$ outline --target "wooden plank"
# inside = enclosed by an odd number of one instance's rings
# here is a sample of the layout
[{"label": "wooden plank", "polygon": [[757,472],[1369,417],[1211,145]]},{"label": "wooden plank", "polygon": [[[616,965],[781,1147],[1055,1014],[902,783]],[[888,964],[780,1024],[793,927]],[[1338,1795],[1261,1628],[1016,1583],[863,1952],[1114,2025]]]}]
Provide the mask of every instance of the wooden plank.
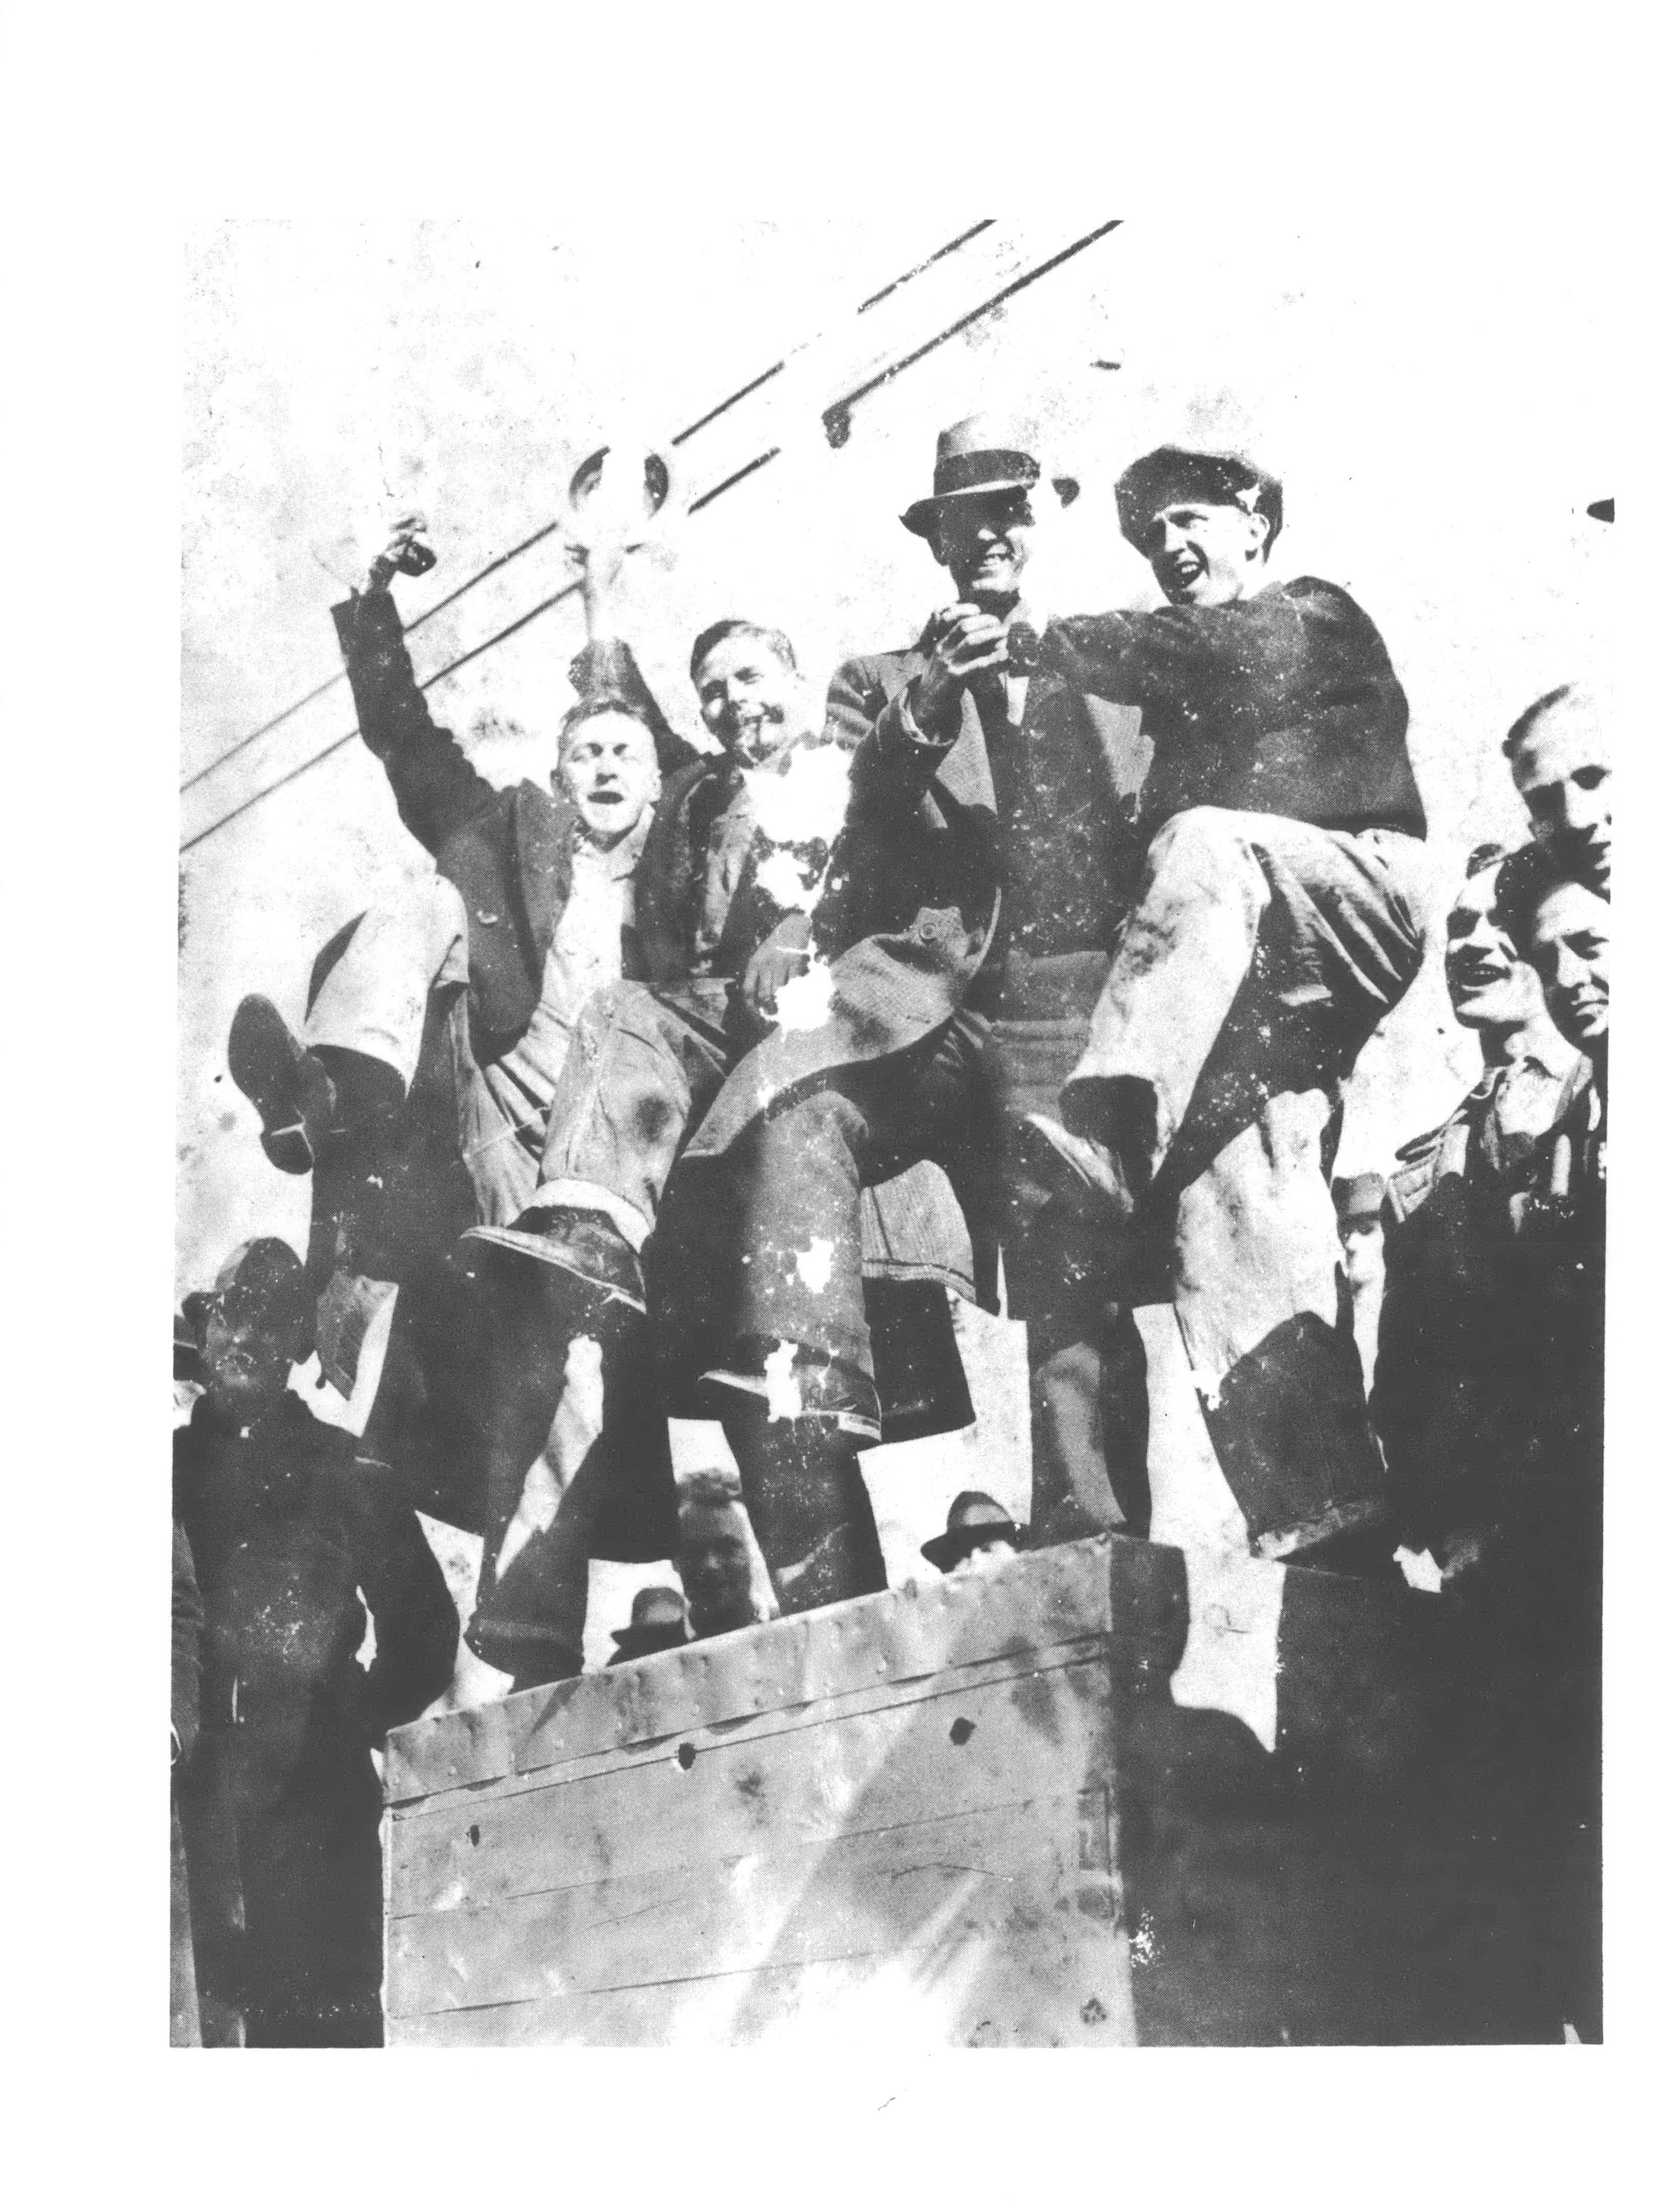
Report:
[{"label": "wooden plank", "polygon": [[1118,1889],[1090,1832],[1106,1833],[1107,1794],[1100,1790],[1081,1797],[1046,1796],[1006,1806],[800,1844],[512,1899],[499,1905],[403,1918],[392,1925],[390,2011],[406,2015],[661,1983],[671,1987],[674,2004],[687,1981],[784,1967],[945,1948],[955,1957],[968,1947],[1018,1941],[1042,1956],[1044,1969],[1061,1971],[1067,1952],[1093,1948],[1097,1973],[1084,1994],[1114,2003],[1112,1952],[1122,1911]]},{"label": "wooden plank", "polygon": [[[959,1668],[928,1678],[908,1679],[822,1701],[795,1704],[708,1728],[731,1737],[763,1738],[924,1699],[930,1694],[976,1690],[988,1684],[1104,1660],[1110,1646],[1106,1635],[1098,1634],[1053,1648],[1040,1657],[1031,1650]],[[399,1802],[389,1810],[394,1819],[406,1823],[438,1812],[452,1813],[463,1800],[487,1801],[600,1775],[669,1757],[682,1743],[682,1737],[666,1735],[623,1749],[606,1749],[531,1770]],[[697,1745],[709,1733],[698,1730],[686,1737]]]},{"label": "wooden plank", "polygon": [[[1104,1780],[1109,1689],[1105,1666],[1091,1662],[1056,1670],[1028,1670],[982,1688],[933,1691],[892,1707],[766,1737],[701,1732],[670,1753],[607,1775],[490,1799],[466,1794],[436,1814],[394,1818],[390,1826],[391,1905],[394,1917],[497,1902],[517,1895],[759,1851],[770,1843],[824,1840],[842,1831],[866,1832],[1033,1797],[1076,1792]],[[686,1767],[678,1753],[690,1745],[695,1752]]]},{"label": "wooden plank", "polygon": [[[564,1920],[541,1916],[530,1902],[488,1913],[501,1920],[445,1917],[460,1944],[433,1943],[427,1985],[451,2002],[388,2016],[391,2045],[761,2045],[784,2040],[816,2046],[1124,2045],[1135,2043],[1121,1899],[1107,1862],[1108,1799],[1101,1790],[786,1852],[754,1865],[754,1888],[730,1892],[726,1871],[685,1880],[667,1902],[664,1879],[633,1880],[565,1896]],[[476,1998],[496,1982],[514,1997]],[[404,1978],[418,1989],[420,1970],[411,1964]]]},{"label": "wooden plank", "polygon": [[1042,1651],[1110,1628],[1110,1542],[1095,1539],[1024,1556],[1006,1572],[910,1587],[767,1624],[625,1667],[514,1696],[484,1708],[453,1712],[393,1732],[386,1754],[386,1798],[393,1804],[784,1707],[804,1705],[1031,1649]]}]

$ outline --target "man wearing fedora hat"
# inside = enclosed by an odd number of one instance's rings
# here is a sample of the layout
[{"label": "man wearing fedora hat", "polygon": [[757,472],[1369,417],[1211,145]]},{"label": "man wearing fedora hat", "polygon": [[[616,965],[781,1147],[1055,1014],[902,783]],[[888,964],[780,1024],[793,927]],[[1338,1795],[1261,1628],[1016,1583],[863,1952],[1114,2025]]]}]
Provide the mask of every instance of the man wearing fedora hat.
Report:
[{"label": "man wearing fedora hat", "polygon": [[[844,1125],[849,1165],[791,1111],[765,1111],[761,1087],[738,1075],[694,1136],[673,1195],[709,1193],[717,1226],[704,1276],[721,1284],[706,1333],[673,1351],[721,1407],[732,1391],[773,1395],[775,1359],[792,1351],[794,1380],[839,1362],[866,1375],[847,1233],[810,1222],[809,1197],[829,1182],[811,1160],[832,1153],[836,1218],[887,1161],[920,1154],[944,1167],[970,1219],[981,1271],[998,1235],[995,1104],[986,1056],[1007,1042],[1010,1069],[1045,1100],[1076,1051],[1122,919],[1133,863],[1129,825],[1144,771],[1136,712],[1095,701],[1056,673],[1010,663],[1008,624],[1019,621],[1040,495],[1067,504],[1079,486],[1064,475],[1047,479],[1029,431],[1015,422],[976,414],[940,435],[932,492],[900,516],[950,576],[955,595],[911,648],[847,660],[829,687],[828,725],[853,749],[851,808],[814,928],[832,948],[836,1010],[822,1033],[779,1035],[768,1046],[776,1089],[799,1084],[815,1114]],[[739,1435],[748,1464],[772,1452],[779,1462],[761,1483],[744,1465],[755,1524],[786,1597],[796,1557],[764,1523],[766,1487],[812,1496],[825,1478],[857,1480],[819,1432],[815,1396]],[[819,1274],[800,1261],[814,1232],[837,1255]],[[806,1212],[777,1216],[776,1188],[804,1190]],[[834,1599],[844,1581],[814,1571],[809,1583]],[[1081,1468],[1106,1490],[1101,1457]]]},{"label": "man wearing fedora hat", "polygon": [[[292,1367],[311,1349],[311,1314],[302,1264],[286,1243],[266,1237],[236,1249],[208,1293],[188,1296],[206,1386],[175,1443],[175,1511],[191,1547],[205,1612],[198,1745],[179,1772],[199,1992],[207,2016],[243,2012],[249,2045],[367,2045],[381,2042],[381,1792],[368,1753],[393,1726],[414,1719],[451,1681],[459,1630],[452,1596],[418,1523],[383,1466],[356,1459],[351,1437],[317,1420],[288,1383]],[[378,1646],[370,1668],[356,1660],[371,1616]]]},{"label": "man wearing fedora hat", "polygon": [[923,1545],[919,1552],[948,1576],[977,1575],[1009,1560],[1025,1544],[1027,1534],[990,1495],[970,1489],[958,1494],[950,1505],[945,1532]]},{"label": "man wearing fedora hat", "polygon": [[606,1666],[611,1667],[685,1645],[687,1641],[686,1610],[683,1594],[671,1586],[642,1587],[634,1594],[628,1624],[611,1632],[617,1649]]}]

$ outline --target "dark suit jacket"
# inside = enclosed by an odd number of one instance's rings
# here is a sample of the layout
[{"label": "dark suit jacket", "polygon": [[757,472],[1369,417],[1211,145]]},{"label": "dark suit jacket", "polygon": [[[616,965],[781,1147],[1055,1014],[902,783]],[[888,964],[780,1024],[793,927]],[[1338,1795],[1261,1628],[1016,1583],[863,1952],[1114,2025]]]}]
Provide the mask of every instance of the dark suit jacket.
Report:
[{"label": "dark suit jacket", "polygon": [[812,926],[814,944],[830,964],[834,990],[828,1020],[819,1028],[776,1031],[730,1079],[688,1147],[695,1158],[724,1154],[779,1093],[836,1070],[907,1050],[946,1022],[956,1012],[995,937],[1001,902],[1001,867],[993,784],[978,718],[971,713],[950,738],[929,742],[907,728],[889,709],[924,659],[917,651],[847,661],[829,687],[827,731],[854,751],[848,811]]},{"label": "dark suit jacket", "polygon": [[474,1044],[482,1060],[502,1054],[523,1032],[540,995],[544,963],[558,913],[570,890],[570,836],[554,796],[529,782],[498,791],[476,771],[450,732],[434,724],[416,679],[394,603],[387,593],[375,591],[332,608],[364,739],[386,770],[402,822],[435,859],[439,873],[459,888],[467,907]]},{"label": "dark suit jacket", "polygon": [[1544,1141],[1536,1129],[1562,1117],[1588,1077],[1584,1061],[1560,1076],[1536,1058],[1485,1078],[1443,1125],[1401,1145],[1384,1206],[1385,1278],[1370,1409],[1384,1452],[1403,1536],[1414,1547],[1436,1546],[1448,1534],[1495,1521],[1515,1465],[1520,1475],[1539,1361],[1530,1311],[1519,1289],[1519,1219],[1540,1169]]},{"label": "dark suit jacket", "polygon": [[1350,596],[1331,583],[1304,576],[1225,608],[1173,607],[1075,617],[1050,623],[1043,645],[1046,660],[1096,695],[1138,705],[1154,752],[1141,801],[1141,828],[1146,839],[1175,814],[1197,805],[1271,814],[1335,829],[1388,829],[1421,837],[1427,829],[1406,745],[1408,706],[1379,633]]}]

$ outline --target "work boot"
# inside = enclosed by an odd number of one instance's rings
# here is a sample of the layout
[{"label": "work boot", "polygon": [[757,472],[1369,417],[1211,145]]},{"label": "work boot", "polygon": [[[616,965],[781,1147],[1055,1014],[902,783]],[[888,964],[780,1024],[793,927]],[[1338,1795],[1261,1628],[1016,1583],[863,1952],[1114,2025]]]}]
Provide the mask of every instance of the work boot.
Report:
[{"label": "work boot", "polygon": [[283,1172],[298,1176],[314,1169],[333,1125],[335,1098],[333,1083],[318,1059],[297,1042],[276,1007],[265,996],[251,994],[240,1001],[230,1026],[228,1047],[229,1070],[237,1086],[257,1108],[262,1122],[261,1145],[269,1160]]},{"label": "work boot", "polygon": [[521,1212],[512,1227],[476,1226],[468,1229],[461,1239],[497,1247],[567,1273],[605,1299],[626,1304],[640,1315],[646,1315],[646,1293],[641,1260],[619,1231],[599,1212],[535,1206]]}]

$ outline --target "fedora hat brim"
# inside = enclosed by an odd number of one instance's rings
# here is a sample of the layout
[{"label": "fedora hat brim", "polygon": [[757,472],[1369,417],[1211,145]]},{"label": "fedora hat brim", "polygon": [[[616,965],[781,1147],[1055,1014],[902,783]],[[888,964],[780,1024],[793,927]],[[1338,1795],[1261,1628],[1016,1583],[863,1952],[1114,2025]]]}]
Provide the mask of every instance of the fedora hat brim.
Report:
[{"label": "fedora hat brim", "polygon": [[1049,479],[1063,507],[1070,505],[1081,491],[1077,479],[1067,475],[1032,478],[1016,473],[1006,473],[995,478],[935,493],[914,501],[900,516],[902,525],[912,533],[930,540],[941,506],[951,502],[994,494],[1007,490],[1031,490],[1039,480]]},{"label": "fedora hat brim", "polygon": [[921,1546],[922,1556],[942,1571],[947,1571],[975,1548],[999,1538],[1006,1539],[1018,1552],[1027,1538],[1027,1528],[1009,1519],[969,1525],[941,1534]]}]

